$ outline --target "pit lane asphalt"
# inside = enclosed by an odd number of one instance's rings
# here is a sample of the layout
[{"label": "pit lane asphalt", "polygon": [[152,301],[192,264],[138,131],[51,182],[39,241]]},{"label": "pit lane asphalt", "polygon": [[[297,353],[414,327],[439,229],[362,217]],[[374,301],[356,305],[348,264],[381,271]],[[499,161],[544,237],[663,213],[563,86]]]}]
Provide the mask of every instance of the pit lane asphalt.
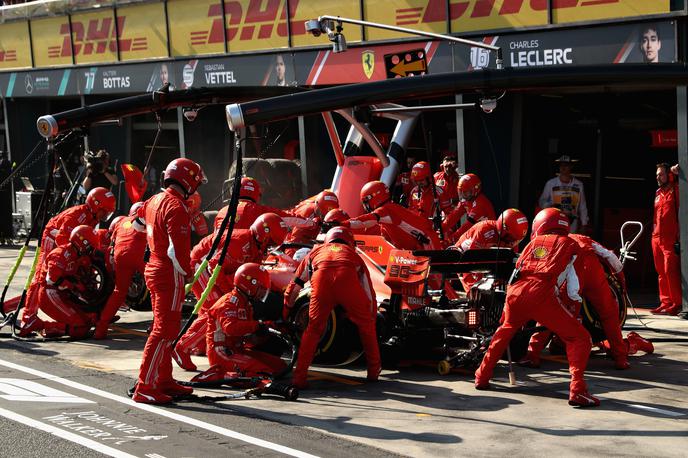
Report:
[{"label": "pit lane asphalt", "polygon": [[[229,401],[215,404],[184,403],[161,408],[288,447],[321,456],[398,454],[410,456],[560,455],[565,456],[685,456],[688,433],[688,342],[673,340],[688,339],[688,321],[665,317],[654,317],[639,309],[642,318],[652,327],[682,331],[682,335],[661,334],[638,329],[639,334],[655,339],[655,354],[631,356],[631,370],[615,372],[610,361],[598,355],[592,357],[586,374],[592,393],[603,398],[600,409],[573,409],[567,405],[568,372],[561,357],[547,357],[540,369],[516,368],[518,384],[510,387],[504,363],[496,369],[493,391],[475,392],[470,375],[457,373],[441,378],[430,368],[415,366],[397,371],[384,371],[380,384],[363,384],[364,371],[359,368],[313,368],[310,374],[311,390],[303,392],[299,400],[293,403],[270,399]],[[20,342],[6,338],[6,328],[0,338],[0,360],[23,365],[122,396],[136,378],[150,313],[121,312],[122,320],[112,327],[111,339],[103,341],[59,342]],[[269,455],[276,452],[255,447],[184,424],[110,400],[97,399],[97,407],[115,419],[126,418],[150,432],[143,436],[170,436],[162,440],[135,440],[122,446],[138,457],[156,453],[161,456],[219,456],[240,454]],[[0,407],[44,420],[64,411],[79,412],[94,410],[93,404],[72,406],[11,402],[0,399]],[[11,456],[39,456],[43,454],[22,453],[18,444],[30,444],[46,453],[55,441],[67,451],[73,449],[74,445],[39,432],[35,440],[20,442],[0,439],[0,454]],[[30,379],[88,400],[93,395],[0,365],[0,378]],[[17,250],[0,249],[0,279],[7,274]],[[194,374],[175,368],[175,378],[188,381]],[[13,284],[21,285],[28,269],[28,259]],[[207,368],[205,358],[193,357],[200,370]],[[1,431],[17,424],[0,420]],[[627,326],[639,325],[638,320],[628,319]],[[78,456],[92,456],[85,448]]]}]

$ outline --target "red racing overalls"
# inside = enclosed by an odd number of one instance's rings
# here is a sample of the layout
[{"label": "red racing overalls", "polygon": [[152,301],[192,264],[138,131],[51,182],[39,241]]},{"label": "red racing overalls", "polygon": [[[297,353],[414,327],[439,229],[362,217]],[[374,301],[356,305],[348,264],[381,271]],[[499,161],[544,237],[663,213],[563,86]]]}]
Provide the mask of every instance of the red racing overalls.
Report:
[{"label": "red racing overalls", "polygon": [[[485,195],[481,193],[474,200],[460,202],[458,206],[450,213],[445,218],[442,225],[444,235],[447,242],[454,243],[472,226],[478,222],[486,220],[496,220],[496,215],[494,209],[490,201]],[[466,221],[460,226],[461,217],[466,215]]]},{"label": "red racing overalls", "polygon": [[25,303],[25,307],[22,320],[25,325],[36,318],[39,304],[36,295],[38,291],[40,278],[44,275],[46,257],[53,249],[59,245],[64,245],[69,243],[69,238],[73,229],[79,225],[88,225],[94,227],[98,222],[86,203],[66,209],[49,220],[43,232],[41,240],[41,251],[37,264],[35,275],[27,292]]},{"label": "red racing overalls", "polygon": [[[611,348],[611,353],[615,361],[622,365],[626,363],[628,351],[622,336],[618,316],[619,306],[609,286],[606,273],[601,262],[606,262],[615,273],[620,272],[623,266],[614,254],[589,237],[578,234],[572,234],[568,235],[580,246],[579,256],[576,261],[576,270],[578,274],[582,296],[586,298],[597,312]],[[528,350],[537,359],[549,340],[551,333],[550,329],[532,334]],[[575,317],[580,316],[580,302],[574,302],[571,311]]]},{"label": "red racing overalls", "polygon": [[145,268],[144,255],[146,248],[146,228],[138,216],[130,216],[124,218],[117,224],[112,233],[111,251],[115,276],[115,287],[100,315],[94,336],[97,340],[106,336],[109,323],[125,300],[133,277],[137,272],[143,274]]},{"label": "red racing overalls", "polygon": [[682,290],[680,274],[680,259],[673,246],[679,239],[678,214],[679,200],[678,187],[675,177],[671,177],[668,188],[659,188],[656,192],[654,204],[653,229],[651,242],[655,268],[658,275],[659,295],[662,308],[677,311],[682,307]]},{"label": "red racing overalls", "polygon": [[46,256],[45,267],[39,280],[38,301],[41,310],[55,321],[51,322],[46,321],[43,325],[47,336],[53,337],[66,334],[77,339],[85,337],[94,321],[95,314],[85,314],[71,294],[71,290],[78,290],[82,287],[78,280],[79,270],[90,266],[91,261],[88,256],[80,256],[71,243],[68,242],[55,248]]},{"label": "red racing overalls", "polygon": [[[296,368],[293,375],[293,383],[297,386],[305,386],[308,369],[314,357],[317,345],[325,329],[329,315],[336,305],[342,305],[349,319],[357,326],[366,358],[369,379],[377,380],[381,365],[376,329],[377,303],[367,268],[353,248],[341,243],[328,243],[316,247],[301,261],[295,276],[303,282],[310,280],[311,290],[309,309],[309,321],[301,339]],[[296,284],[292,281],[285,292],[285,297],[289,296]]]},{"label": "red racing overalls", "polygon": [[527,245],[517,262],[517,268],[508,288],[504,312],[504,321],[496,331],[480,366],[475,374],[476,386],[486,384],[492,376],[494,367],[506,349],[510,341],[517,331],[530,320],[535,320],[554,332],[565,341],[571,379],[570,393],[587,393],[584,374],[591,348],[591,340],[587,331],[571,312],[563,305],[559,297],[559,288],[566,282],[566,293],[572,301],[580,302],[578,279],[574,263],[580,252],[579,246],[569,237],[548,234],[536,237]]},{"label": "red racing overalls", "polygon": [[145,217],[148,244],[150,251],[150,257],[144,272],[146,283],[150,291],[154,319],[152,329],[145,345],[137,386],[137,390],[160,390],[175,383],[172,376],[171,346],[180,329],[182,304],[185,296],[185,280],[192,275],[190,263],[190,216],[183,196],[173,188],[169,187],[147,200],[142,210]]},{"label": "red racing overalls", "polygon": [[350,219],[342,225],[348,226],[354,231],[370,228],[379,224],[381,233],[386,240],[399,249],[413,250],[424,249],[442,249],[442,244],[437,234],[433,229],[429,220],[398,204],[391,202],[386,202],[372,212]]}]

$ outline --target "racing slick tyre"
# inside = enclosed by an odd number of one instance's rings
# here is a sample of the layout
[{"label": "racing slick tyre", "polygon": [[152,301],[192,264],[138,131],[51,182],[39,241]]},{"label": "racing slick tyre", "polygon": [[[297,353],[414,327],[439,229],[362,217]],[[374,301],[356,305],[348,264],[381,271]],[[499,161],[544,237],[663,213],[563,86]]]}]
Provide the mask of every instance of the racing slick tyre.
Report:
[{"label": "racing slick tyre", "polygon": [[[314,361],[314,363],[325,366],[344,366],[357,360],[363,353],[357,328],[352,322],[347,319],[342,308],[338,306],[331,313],[324,333],[320,340]],[[305,330],[308,323],[309,296],[305,295],[295,304],[294,309],[290,318],[295,327],[298,341]]]},{"label": "racing slick tyre", "polygon": [[108,271],[104,260],[100,258],[93,258],[91,263],[87,270],[82,272],[80,277],[82,282],[85,287],[85,291],[74,294],[74,299],[81,307],[86,312],[100,312],[107,301],[114,288],[114,278]]},{"label": "racing slick tyre", "polygon": [[125,302],[132,310],[139,311],[148,311],[152,310],[149,291],[147,288],[143,274],[136,272],[132,278],[125,301]]},{"label": "racing slick tyre", "polygon": [[[600,342],[606,339],[599,316],[592,306],[584,299],[581,309],[582,323],[589,332],[593,342]],[[621,283],[615,275],[611,274],[607,271],[607,278],[611,291],[619,306],[618,314],[619,320],[619,324],[623,329],[627,314],[627,309],[630,305],[630,300],[626,291]]]}]

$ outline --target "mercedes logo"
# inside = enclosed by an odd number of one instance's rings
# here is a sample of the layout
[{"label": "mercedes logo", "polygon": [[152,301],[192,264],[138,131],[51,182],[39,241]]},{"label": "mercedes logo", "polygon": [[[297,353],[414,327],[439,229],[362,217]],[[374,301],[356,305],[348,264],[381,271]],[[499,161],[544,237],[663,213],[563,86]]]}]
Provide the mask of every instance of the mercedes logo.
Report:
[{"label": "mercedes logo", "polygon": [[25,89],[27,94],[32,94],[34,88],[33,81],[33,80],[30,74],[25,75]]}]

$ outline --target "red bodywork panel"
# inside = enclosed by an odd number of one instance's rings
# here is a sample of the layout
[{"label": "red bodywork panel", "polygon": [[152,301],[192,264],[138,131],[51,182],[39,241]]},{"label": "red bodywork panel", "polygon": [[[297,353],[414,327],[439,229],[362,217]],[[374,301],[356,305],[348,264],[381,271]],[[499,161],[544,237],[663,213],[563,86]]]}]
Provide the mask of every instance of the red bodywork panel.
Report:
[{"label": "red bodywork panel", "polygon": [[339,200],[340,208],[347,212],[350,217],[360,216],[364,211],[360,199],[360,191],[365,184],[371,181],[379,180],[383,168],[378,158],[366,156],[352,156],[345,159],[337,195]]},{"label": "red bodywork panel", "polygon": [[413,310],[428,305],[430,298],[426,293],[430,268],[430,258],[422,256],[415,256],[412,251],[393,249],[390,254],[384,281],[391,289],[393,293],[402,295],[402,307]]}]

